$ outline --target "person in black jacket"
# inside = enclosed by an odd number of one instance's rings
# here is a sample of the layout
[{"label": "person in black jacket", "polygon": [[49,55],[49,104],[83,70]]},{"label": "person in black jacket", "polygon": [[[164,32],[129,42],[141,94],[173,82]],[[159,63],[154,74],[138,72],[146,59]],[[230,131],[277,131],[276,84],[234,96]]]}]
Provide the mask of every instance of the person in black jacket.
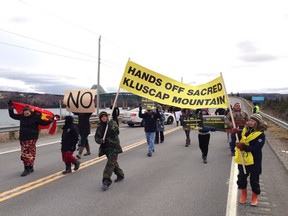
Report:
[{"label": "person in black jacket", "polygon": [[73,117],[71,116],[66,116],[65,119],[65,123],[62,129],[63,129],[61,143],[61,147],[62,159],[65,163],[66,167],[65,171],[61,172],[64,174],[70,173],[72,172],[71,168],[71,164],[75,164],[74,170],[78,170],[80,165],[80,161],[79,161],[73,156],[74,150],[75,152],[77,141],[78,143],[78,138],[79,134],[77,126],[73,123]]},{"label": "person in black jacket", "polygon": [[[214,131],[214,129],[209,127],[206,127],[202,125],[201,129],[199,131],[198,135],[199,147],[202,153],[202,157],[203,163],[205,163],[206,165],[207,161],[208,152],[210,137],[210,131]],[[202,123],[203,121],[203,115],[210,115],[210,113],[208,109],[200,109],[196,111],[199,118],[202,119]]]},{"label": "person in black jacket", "polygon": [[[112,114],[112,118],[117,124],[119,126],[118,118],[120,114],[120,111],[118,107],[114,107],[114,109]],[[112,109],[113,107],[114,106],[110,106],[110,109]]]},{"label": "person in black jacket", "polygon": [[33,168],[36,156],[36,143],[38,139],[39,135],[39,131],[38,126],[40,125],[45,126],[50,124],[54,121],[54,117],[48,120],[42,120],[41,117],[41,113],[37,112],[32,112],[32,111],[29,106],[24,107],[21,114],[15,114],[14,112],[13,103],[10,99],[8,103],[9,116],[14,119],[20,121],[20,126],[19,137],[21,148],[21,159],[23,162],[24,166],[24,170],[22,174],[21,175],[22,177],[34,172],[34,168]]},{"label": "person in black jacket", "polygon": [[79,145],[78,143],[79,149],[78,154],[75,156],[79,159],[81,159],[82,154],[84,150],[84,148],[86,149],[86,153],[83,155],[86,156],[91,155],[90,147],[88,139],[88,137],[90,133],[90,118],[92,114],[93,113],[72,113],[78,116],[78,126],[79,130],[80,140]]},{"label": "person in black jacket", "polygon": [[151,157],[153,152],[155,151],[154,148],[155,135],[156,133],[157,127],[156,129],[157,123],[157,119],[162,117],[161,116],[157,109],[156,111],[158,112],[153,112],[152,108],[149,105],[147,108],[145,113],[143,115],[142,111],[142,107],[143,106],[139,105],[139,111],[138,115],[139,117],[144,119],[145,123],[144,124],[144,128],[148,146],[148,151],[147,156]]}]

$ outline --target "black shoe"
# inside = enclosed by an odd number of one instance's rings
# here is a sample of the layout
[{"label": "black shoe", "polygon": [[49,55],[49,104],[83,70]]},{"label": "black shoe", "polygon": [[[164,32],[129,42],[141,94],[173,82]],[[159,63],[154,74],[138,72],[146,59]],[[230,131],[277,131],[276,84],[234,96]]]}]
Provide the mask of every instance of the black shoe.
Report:
[{"label": "black shoe", "polygon": [[70,170],[66,170],[61,173],[64,174],[64,175],[72,172],[71,168]]},{"label": "black shoe", "polygon": [[25,169],[22,173],[21,176],[23,177],[29,174],[30,174],[30,170],[29,169]]},{"label": "black shoe", "polygon": [[75,171],[79,169],[80,165],[81,162],[77,160],[74,164],[75,165],[74,169]]},{"label": "black shoe", "polygon": [[206,165],[207,161],[207,157],[203,157],[203,163],[205,163]]},{"label": "black shoe", "polygon": [[150,152],[146,155],[149,157],[153,156],[152,155],[152,153]]},{"label": "black shoe", "polygon": [[88,156],[92,154],[89,152],[88,152],[84,154],[84,156]]},{"label": "black shoe", "polygon": [[104,192],[105,191],[110,187],[107,185],[103,184],[101,188]]},{"label": "black shoe", "polygon": [[76,155],[77,158],[80,159],[81,159],[81,156],[80,155]]},{"label": "black shoe", "polygon": [[160,141],[160,143],[163,143],[165,141]]},{"label": "black shoe", "polygon": [[117,176],[117,178],[113,181],[115,182],[119,182],[123,180],[124,178],[124,176]]},{"label": "black shoe", "polygon": [[33,166],[30,166],[29,169],[30,173],[33,173],[34,171]]},{"label": "black shoe", "polygon": [[158,144],[160,143],[155,141],[154,144]]}]

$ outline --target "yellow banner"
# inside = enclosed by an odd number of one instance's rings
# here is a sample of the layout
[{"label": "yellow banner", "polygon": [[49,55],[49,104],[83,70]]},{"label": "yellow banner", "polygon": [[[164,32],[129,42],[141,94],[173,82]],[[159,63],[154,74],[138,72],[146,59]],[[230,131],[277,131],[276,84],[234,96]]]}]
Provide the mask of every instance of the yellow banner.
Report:
[{"label": "yellow banner", "polygon": [[229,106],[226,96],[224,87],[221,76],[205,84],[197,86],[193,86],[182,83],[168,77],[162,75],[139,65],[131,61],[128,61],[121,81],[120,88],[124,89],[132,93],[142,97],[147,98],[156,102],[163,104],[181,108],[189,108],[193,109],[202,108],[217,108],[221,107],[226,108]]}]

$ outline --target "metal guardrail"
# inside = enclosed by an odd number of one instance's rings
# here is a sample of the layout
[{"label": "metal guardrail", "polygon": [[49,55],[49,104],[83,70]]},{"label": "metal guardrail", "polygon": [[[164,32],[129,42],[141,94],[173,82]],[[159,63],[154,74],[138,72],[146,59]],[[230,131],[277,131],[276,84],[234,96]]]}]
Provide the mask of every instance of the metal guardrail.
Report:
[{"label": "metal guardrail", "polygon": [[[15,125],[11,126],[4,126],[0,127],[0,133],[16,132],[19,131],[20,127],[19,125]],[[95,123],[99,121],[99,118],[97,117],[91,117],[90,119],[90,123]],[[57,121],[57,127],[63,126],[65,121],[64,120],[61,120]],[[76,121],[77,123],[77,118]]]},{"label": "metal guardrail", "polygon": [[279,119],[273,117],[269,115],[262,112],[260,112],[261,115],[274,123],[283,128],[287,130],[288,128],[288,123]]}]

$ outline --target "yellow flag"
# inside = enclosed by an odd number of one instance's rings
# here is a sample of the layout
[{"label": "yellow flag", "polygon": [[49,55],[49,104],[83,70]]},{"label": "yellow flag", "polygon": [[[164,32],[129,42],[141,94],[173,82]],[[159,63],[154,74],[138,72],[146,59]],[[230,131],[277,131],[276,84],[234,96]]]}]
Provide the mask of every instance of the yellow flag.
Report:
[{"label": "yellow flag", "polygon": [[229,106],[222,80],[221,76],[205,84],[194,86],[188,85],[177,81],[148,69],[137,64],[129,60],[127,63],[120,85],[120,88],[124,89],[132,93],[145,98],[152,100],[161,104],[164,104],[181,108],[189,108],[193,109],[202,108],[216,108],[221,107],[226,108]]}]

